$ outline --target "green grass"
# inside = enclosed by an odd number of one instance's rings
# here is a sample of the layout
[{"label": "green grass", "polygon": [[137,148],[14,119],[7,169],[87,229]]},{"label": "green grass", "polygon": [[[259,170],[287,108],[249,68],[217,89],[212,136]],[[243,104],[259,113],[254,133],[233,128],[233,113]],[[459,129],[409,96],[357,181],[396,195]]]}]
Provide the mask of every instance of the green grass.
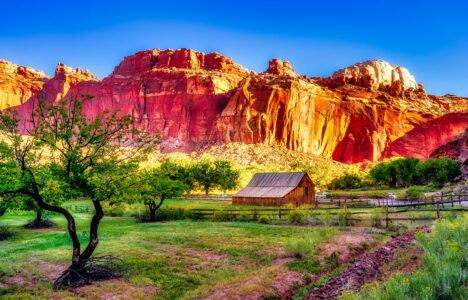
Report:
[{"label": "green grass", "polygon": [[381,283],[374,283],[366,285],[358,293],[351,291],[345,293],[339,298],[343,300],[374,299],[451,299],[467,299],[468,295],[468,263],[467,259],[468,255],[468,213],[452,221],[448,220],[439,221],[435,222],[435,228],[430,234],[426,235],[420,231],[416,237],[424,252],[421,269],[411,274],[398,273],[391,276]]},{"label": "green grass", "polygon": [[[282,254],[282,246],[287,241],[316,232],[328,231],[324,228],[314,229],[289,226],[275,226],[252,223],[242,223],[177,221],[162,223],[138,224],[131,218],[120,218],[104,217],[100,229],[100,242],[95,255],[111,254],[124,259],[128,270],[126,282],[135,286],[152,287],[155,299],[203,298],[212,287],[259,272],[269,265]],[[19,227],[34,215],[14,216],[8,214],[0,218],[0,226],[4,225],[11,226],[17,233],[13,238],[0,242],[0,283],[7,284],[7,279],[17,273],[28,282],[34,278],[39,282],[34,286],[10,285],[0,293],[0,297],[9,297],[13,299],[47,299],[53,296],[68,297],[74,294],[67,291],[53,291],[50,284],[50,270],[40,266],[44,263],[65,267],[69,264],[71,252],[71,242],[66,231],[66,224],[64,219],[58,216],[51,217],[59,226],[52,230],[42,231],[26,230]],[[75,214],[80,240],[84,243],[88,241],[87,227],[91,218],[90,214]],[[98,292],[112,288],[104,286],[98,288]]]}]

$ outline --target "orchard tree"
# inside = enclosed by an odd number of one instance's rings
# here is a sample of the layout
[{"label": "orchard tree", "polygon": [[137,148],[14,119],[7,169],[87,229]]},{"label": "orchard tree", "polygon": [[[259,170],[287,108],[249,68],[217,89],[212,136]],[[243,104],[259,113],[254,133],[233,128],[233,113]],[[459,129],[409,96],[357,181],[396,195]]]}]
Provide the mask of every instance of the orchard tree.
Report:
[{"label": "orchard tree", "polygon": [[218,187],[224,190],[229,189],[235,188],[238,184],[239,172],[234,170],[233,166],[231,162],[226,160],[211,160],[205,159],[198,162],[193,168],[193,176],[197,182],[203,189],[208,196],[209,191],[216,187]]},{"label": "orchard tree", "polygon": [[156,222],[156,212],[163,204],[165,199],[176,197],[180,196],[187,187],[183,182],[179,180],[175,180],[171,178],[160,169],[157,169],[146,174],[141,177],[146,178],[144,181],[145,184],[140,186],[141,197],[145,205],[147,205],[149,210],[149,222]]},{"label": "orchard tree", "polygon": [[[117,197],[127,189],[135,188],[138,183],[134,180],[127,180],[136,174],[139,163],[145,155],[159,139],[132,128],[132,122],[130,116],[119,116],[118,110],[111,112],[106,110],[93,116],[86,116],[83,111],[83,105],[93,97],[88,95],[48,104],[42,100],[38,101],[37,106],[27,125],[20,124],[17,111],[9,109],[0,114],[0,130],[8,140],[1,143],[2,154],[1,161],[9,167],[0,169],[0,197],[10,196],[29,197],[33,199],[40,209],[61,214],[66,218],[68,231],[73,246],[71,266],[55,281],[55,287],[82,285],[97,278],[110,277],[114,273],[108,266],[91,257],[99,242],[98,235],[99,224],[104,215],[101,202]],[[96,211],[90,222],[89,241],[83,251],[76,230],[75,219],[68,210],[51,201],[51,192],[59,184],[64,197],[69,199],[78,196],[90,197]],[[50,178],[46,181],[42,174],[43,167],[49,170]],[[46,159],[40,159],[47,149],[53,157]],[[29,128],[27,137],[21,134],[23,128]]]},{"label": "orchard tree", "polygon": [[173,180],[176,180],[183,183],[186,188],[183,192],[190,192],[194,188],[193,167],[190,165],[185,165],[175,162],[171,160],[167,159],[160,165],[159,169],[159,173],[164,175],[168,177]]}]

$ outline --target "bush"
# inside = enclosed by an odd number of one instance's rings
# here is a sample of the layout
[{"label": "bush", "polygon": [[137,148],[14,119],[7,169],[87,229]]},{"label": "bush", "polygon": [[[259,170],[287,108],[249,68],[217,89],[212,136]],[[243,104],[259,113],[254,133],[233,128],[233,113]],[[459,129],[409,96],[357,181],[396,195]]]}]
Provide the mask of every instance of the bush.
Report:
[{"label": "bush", "polygon": [[236,216],[236,220],[242,222],[248,222],[252,220],[252,216],[246,211],[239,211]]},{"label": "bush", "polygon": [[268,216],[264,215],[260,215],[259,219],[258,220],[259,223],[264,224],[270,224],[271,222],[270,218]]},{"label": "bush", "polygon": [[293,209],[295,210],[291,210],[288,216],[288,221],[292,224],[298,225],[302,225],[307,224],[307,217],[309,216],[309,212],[307,210],[303,209]]},{"label": "bush", "polygon": [[352,221],[350,219],[352,216],[349,210],[345,211],[339,211],[338,213],[339,225],[342,226],[350,226],[352,225]]},{"label": "bush", "polygon": [[230,218],[229,211],[225,210],[218,210],[214,212],[214,220],[217,221],[225,222],[230,220]]},{"label": "bush", "polygon": [[13,230],[10,227],[6,226],[0,226],[0,241],[6,240],[7,239],[13,236],[14,234]]},{"label": "bush", "polygon": [[335,190],[339,189],[340,190],[354,189],[362,187],[362,181],[360,177],[356,175],[347,173],[346,173],[342,176],[334,179],[328,186],[329,189]]},{"label": "bush", "polygon": [[418,197],[423,197],[424,195],[425,188],[424,187],[416,186],[411,186],[406,192],[406,196],[411,199],[420,198]]},{"label": "bush", "polygon": [[382,214],[378,213],[381,211],[378,209],[374,209],[370,215],[369,213],[369,216],[370,226],[378,228],[382,227],[382,222],[381,217],[382,219]]}]

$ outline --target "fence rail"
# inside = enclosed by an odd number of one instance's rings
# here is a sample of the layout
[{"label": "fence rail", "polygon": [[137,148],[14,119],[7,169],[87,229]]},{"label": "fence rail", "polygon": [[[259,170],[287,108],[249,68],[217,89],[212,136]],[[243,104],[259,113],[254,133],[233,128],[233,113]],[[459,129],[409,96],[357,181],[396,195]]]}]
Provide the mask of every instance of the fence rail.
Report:
[{"label": "fence rail", "polygon": [[[400,199],[396,202],[389,201],[379,209],[385,208],[385,211],[378,211],[379,207],[375,205],[351,206],[347,205],[351,203],[365,203],[369,200],[355,200],[344,203],[339,201],[337,206],[328,207],[323,207],[313,206],[309,207],[289,208],[280,207],[276,208],[255,208],[241,209],[237,208],[229,209],[221,209],[211,208],[213,209],[199,208],[189,209],[187,210],[201,219],[216,220],[218,212],[224,212],[229,220],[232,221],[241,215],[247,216],[251,220],[256,221],[262,216],[266,216],[281,219],[290,215],[292,211],[315,211],[328,210],[327,215],[343,215],[346,221],[366,221],[362,218],[352,218],[351,215],[367,215],[371,214],[382,215],[386,217],[378,219],[385,222],[386,226],[392,221],[408,221],[433,220],[441,218],[441,212],[468,212],[468,207],[461,206],[463,201],[468,201],[468,195],[463,194],[461,195],[445,195],[446,199],[450,198],[452,200],[444,200],[444,196],[431,197],[429,201],[421,201],[421,198],[417,199]],[[407,212],[433,212],[437,215],[433,217],[415,217],[411,218],[395,217],[389,217],[392,215],[405,213]],[[73,205],[65,207],[76,212],[93,212],[93,206],[87,206]],[[374,209],[374,211],[355,211],[360,209]],[[435,208],[416,208],[424,206],[435,206]],[[459,207],[454,207],[455,202],[459,204]],[[319,201],[320,206],[325,204]],[[401,208],[398,210],[388,210],[393,209]]]}]

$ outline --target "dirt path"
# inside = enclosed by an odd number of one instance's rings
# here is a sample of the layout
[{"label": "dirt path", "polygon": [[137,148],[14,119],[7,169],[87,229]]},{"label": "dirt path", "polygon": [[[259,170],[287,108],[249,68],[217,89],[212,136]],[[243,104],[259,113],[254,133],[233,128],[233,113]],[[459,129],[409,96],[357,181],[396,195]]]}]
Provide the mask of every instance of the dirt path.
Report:
[{"label": "dirt path", "polygon": [[396,237],[371,253],[363,255],[356,261],[343,270],[338,276],[334,277],[322,285],[312,290],[310,294],[302,299],[332,299],[341,293],[343,289],[353,290],[357,289],[367,282],[377,280],[382,277],[383,273],[382,268],[385,264],[393,259],[393,254],[396,250],[407,247],[415,241],[414,234],[417,231],[429,231],[429,226],[424,226]]}]

